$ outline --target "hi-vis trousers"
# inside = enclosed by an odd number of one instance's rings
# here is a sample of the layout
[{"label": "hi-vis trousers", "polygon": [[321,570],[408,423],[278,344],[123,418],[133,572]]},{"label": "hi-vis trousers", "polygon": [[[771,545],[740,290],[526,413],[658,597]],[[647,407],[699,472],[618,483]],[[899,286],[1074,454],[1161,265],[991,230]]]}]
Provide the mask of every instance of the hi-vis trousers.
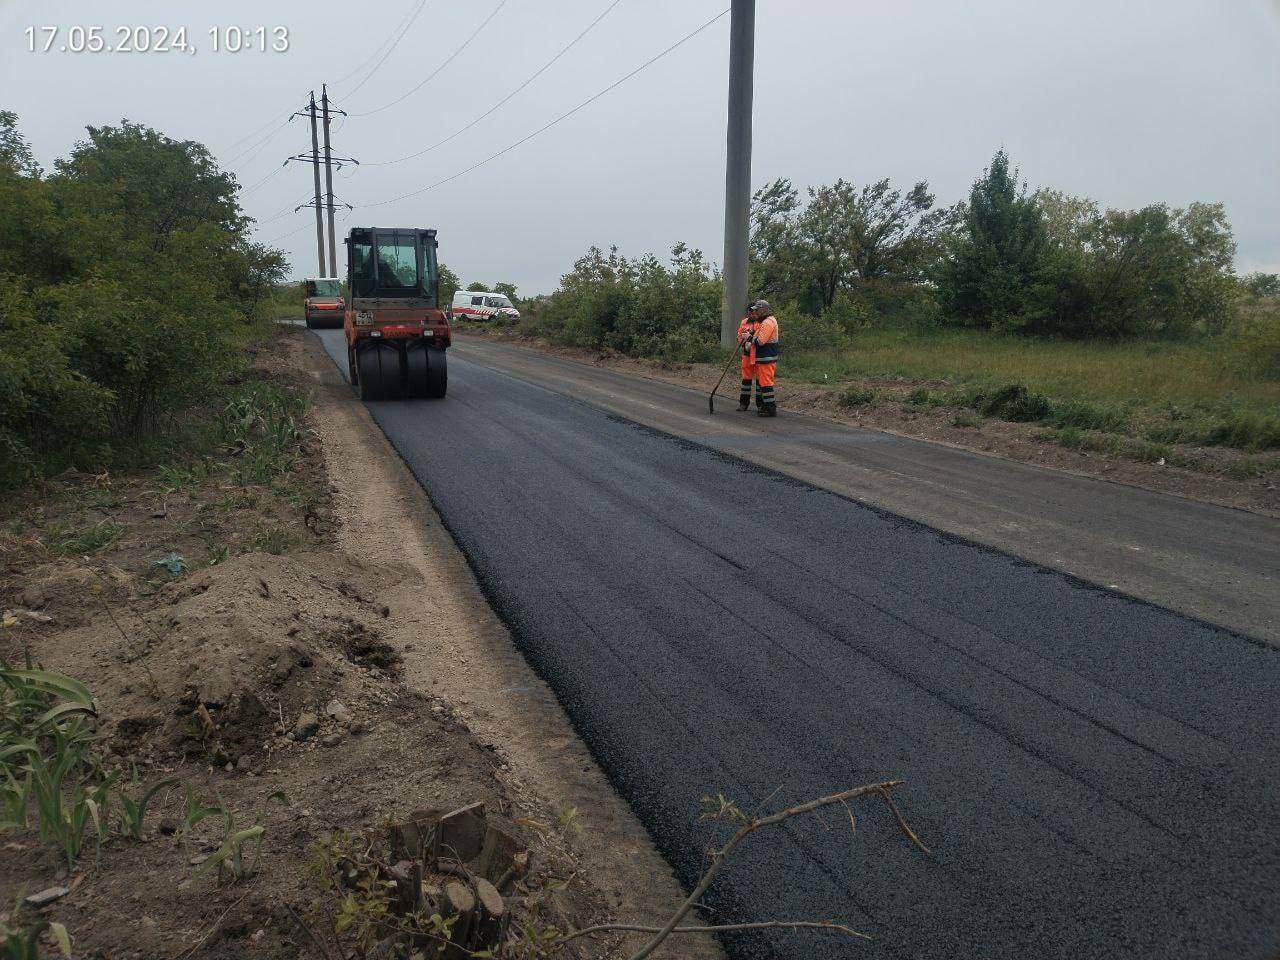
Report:
[{"label": "hi-vis trousers", "polygon": [[745,405],[750,402],[753,380],[756,385],[756,403],[758,407],[775,403],[774,389],[776,369],[776,362],[756,363],[750,356],[742,356],[741,361],[741,378],[740,403]]}]

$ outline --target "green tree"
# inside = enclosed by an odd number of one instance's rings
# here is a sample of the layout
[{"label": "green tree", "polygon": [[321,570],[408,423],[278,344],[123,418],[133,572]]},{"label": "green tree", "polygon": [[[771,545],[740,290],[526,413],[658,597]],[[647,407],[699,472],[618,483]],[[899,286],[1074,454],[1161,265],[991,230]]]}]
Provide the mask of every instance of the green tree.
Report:
[{"label": "green tree", "polygon": [[1007,155],[1001,150],[971,190],[969,200],[960,210],[960,228],[951,243],[949,255],[938,270],[937,281],[942,307],[951,319],[963,325],[1001,329],[1020,329],[1034,323],[1045,304],[1047,283],[1045,274],[1048,237],[1041,209],[1011,166]]},{"label": "green tree", "polygon": [[55,163],[62,181],[80,188],[73,193],[82,210],[90,214],[121,214],[130,226],[151,236],[155,249],[160,250],[173,232],[209,226],[239,237],[249,225],[238,204],[238,185],[234,175],[220,170],[207,148],[195,141],[175,141],[154,130],[125,120],[119,126],[87,127],[88,139],[76,143],[69,157]]},{"label": "green tree", "polygon": [[1193,204],[1183,211],[1156,204],[1136,211],[1109,211],[1099,219],[1089,242],[1093,257],[1091,282],[1092,302],[1080,332],[1088,335],[1181,337],[1195,332],[1218,333],[1226,326],[1237,289],[1232,266],[1236,248],[1222,204]]},{"label": "green tree", "polygon": [[830,309],[842,293],[858,293],[919,283],[938,254],[941,236],[952,217],[951,211],[934,209],[935,198],[923,180],[906,191],[895,189],[887,179],[859,188],[842,179],[830,185],[808,189],[808,202],[803,204],[789,180],[781,179],[758,191],[754,196],[752,249],[756,260],[757,290],[785,301],[795,301],[818,313]]},{"label": "green tree", "polygon": [[439,263],[438,267],[439,279],[439,304],[442,308],[452,303],[456,292],[460,287],[460,281],[457,275],[444,263]]},{"label": "green tree", "polygon": [[288,270],[282,252],[250,242],[234,178],[219,170],[201,144],[174,140],[134,123],[93,129],[47,177],[33,163],[11,115],[0,122],[0,292],[0,443],[9,455],[5,480],[38,467],[94,466],[110,462],[111,447],[132,442],[166,426],[182,407],[207,398],[236,361],[247,332],[264,319],[270,292]]},{"label": "green tree", "polygon": [[41,173],[28,143],[18,128],[18,119],[16,114],[10,111],[0,110],[0,168],[6,168],[13,173],[28,177],[38,177]]},{"label": "green tree", "polygon": [[1254,272],[1242,278],[1241,283],[1243,290],[1251,296],[1258,298],[1280,298],[1280,274],[1260,272]]},{"label": "green tree", "polygon": [[1035,197],[1045,223],[1047,249],[1042,275],[1046,282],[1044,303],[1028,330],[1072,337],[1169,337],[1221,332],[1231,318],[1238,285],[1233,278],[1235,243],[1222,205],[1194,204],[1182,211],[1155,204],[1137,211],[1101,211],[1096,203],[1043,189]]}]

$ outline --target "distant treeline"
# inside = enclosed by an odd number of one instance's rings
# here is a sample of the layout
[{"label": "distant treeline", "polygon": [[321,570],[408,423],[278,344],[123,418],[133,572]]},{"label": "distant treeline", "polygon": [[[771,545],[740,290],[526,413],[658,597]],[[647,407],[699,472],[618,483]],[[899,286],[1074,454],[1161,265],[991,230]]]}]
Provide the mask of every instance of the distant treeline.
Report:
[{"label": "distant treeline", "polygon": [[[1268,274],[1239,278],[1234,273],[1235,242],[1222,205],[1197,203],[1180,210],[1160,204],[1133,211],[1103,210],[1094,202],[1048,189],[1031,193],[1002,151],[974,184],[967,200],[949,208],[938,207],[926,181],[903,190],[884,180],[861,187],[843,180],[802,193],[783,178],[756,192],[752,209],[751,296],[765,296],[783,316],[791,344],[802,347],[837,345],[841,337],[868,326],[956,327],[1068,339],[1183,339],[1230,336],[1239,340],[1242,358],[1270,376],[1280,373],[1280,278]],[[699,359],[714,353],[719,326],[720,278],[700,253],[679,244],[667,265],[651,255],[634,259],[593,248],[564,276],[559,291],[533,302],[526,328],[557,341],[675,359]]]}]

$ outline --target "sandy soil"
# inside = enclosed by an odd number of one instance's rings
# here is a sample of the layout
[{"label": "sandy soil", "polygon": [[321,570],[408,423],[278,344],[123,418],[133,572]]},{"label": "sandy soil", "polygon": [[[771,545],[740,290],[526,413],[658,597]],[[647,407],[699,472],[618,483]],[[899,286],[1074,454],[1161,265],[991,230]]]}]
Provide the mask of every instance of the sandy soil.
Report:
[{"label": "sandy soil", "polygon": [[[140,842],[115,835],[95,855],[92,842],[71,874],[32,830],[0,834],[0,911],[30,892],[61,885],[70,891],[45,911],[71,931],[77,955],[107,959],[319,956],[313,919],[318,897],[307,872],[317,846],[336,830],[380,836],[387,820],[420,808],[453,809],[477,801],[531,851],[542,919],[564,930],[621,915],[652,923],[680,894],[667,869],[572,733],[554,701],[520,659],[422,495],[354,400],[299,333],[288,333],[253,375],[292,378],[312,393],[311,428],[293,487],[315,494],[282,498],[265,489],[244,490],[218,471],[175,489],[154,473],[128,478],[65,476],[28,502],[11,504],[0,532],[0,608],[7,611],[0,652],[12,664],[26,656],[86,682],[97,696],[103,765],[125,784],[177,780],[152,803]],[[261,823],[265,830],[257,874],[233,885],[202,868],[224,839],[224,820],[212,816],[180,837],[185,792],[232,813],[236,830]],[[49,547],[66,530],[108,522],[120,528],[111,544],[77,555]],[[190,569],[171,578],[152,562],[170,553],[182,554]],[[714,945],[684,942],[667,956],[715,956]],[[614,945],[581,941],[564,956],[601,956]]]}]

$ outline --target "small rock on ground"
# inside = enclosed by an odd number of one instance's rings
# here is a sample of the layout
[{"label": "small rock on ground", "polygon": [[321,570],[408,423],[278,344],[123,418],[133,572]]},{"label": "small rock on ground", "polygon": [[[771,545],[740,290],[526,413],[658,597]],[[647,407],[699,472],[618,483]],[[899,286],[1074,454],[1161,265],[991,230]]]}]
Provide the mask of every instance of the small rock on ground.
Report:
[{"label": "small rock on ground", "polygon": [[314,735],[320,728],[319,717],[313,712],[304,712],[299,717],[293,729],[293,736],[296,741],[303,741]]},{"label": "small rock on ground", "polygon": [[54,886],[27,896],[24,901],[25,905],[33,909],[40,909],[64,897],[70,892],[68,888],[63,886]]}]

